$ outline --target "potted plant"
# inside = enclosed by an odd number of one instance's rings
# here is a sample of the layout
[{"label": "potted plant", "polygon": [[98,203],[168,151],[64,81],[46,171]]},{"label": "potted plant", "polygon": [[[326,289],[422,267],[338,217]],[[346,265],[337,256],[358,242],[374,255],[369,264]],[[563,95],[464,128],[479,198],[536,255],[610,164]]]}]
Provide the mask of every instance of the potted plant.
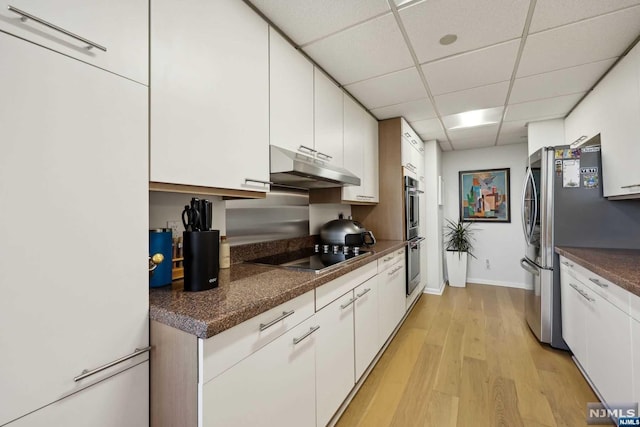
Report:
[{"label": "potted plant", "polygon": [[456,222],[447,219],[445,236],[447,271],[449,285],[456,287],[466,287],[467,255],[475,257],[472,253],[472,232],[471,223],[463,223],[460,219]]}]

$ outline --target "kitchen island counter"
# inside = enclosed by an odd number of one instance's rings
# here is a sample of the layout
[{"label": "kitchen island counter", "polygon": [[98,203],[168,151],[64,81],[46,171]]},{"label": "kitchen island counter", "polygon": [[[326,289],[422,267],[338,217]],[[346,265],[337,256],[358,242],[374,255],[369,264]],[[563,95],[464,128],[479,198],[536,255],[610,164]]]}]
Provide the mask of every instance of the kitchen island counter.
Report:
[{"label": "kitchen island counter", "polygon": [[408,242],[391,240],[380,240],[371,249],[371,254],[322,274],[290,270],[282,268],[242,263],[233,264],[230,269],[221,269],[219,275],[219,286],[211,290],[199,292],[183,292],[183,281],[174,281],[170,286],[150,289],[150,319],[206,339],[309,291],[405,246]]},{"label": "kitchen island counter", "polygon": [[587,248],[565,247],[556,247],[556,252],[561,255],[579,264],[589,270],[616,284],[634,294],[640,296],[640,250],[620,249]]}]

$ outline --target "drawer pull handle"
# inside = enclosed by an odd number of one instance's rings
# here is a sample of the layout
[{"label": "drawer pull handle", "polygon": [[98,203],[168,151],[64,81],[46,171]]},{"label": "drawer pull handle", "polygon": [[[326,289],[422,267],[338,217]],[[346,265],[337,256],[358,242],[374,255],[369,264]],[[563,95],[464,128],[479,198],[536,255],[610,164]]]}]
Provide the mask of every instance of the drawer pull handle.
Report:
[{"label": "drawer pull handle", "polygon": [[347,303],[340,305],[341,309],[344,309],[348,307],[353,304],[356,300],[358,298],[351,298]]},{"label": "drawer pull handle", "polygon": [[574,264],[572,264],[566,261],[563,261],[562,264],[569,267],[573,268],[574,266]]},{"label": "drawer pull handle", "polygon": [[636,187],[640,186],[640,184],[631,184],[633,185],[628,185],[622,186],[619,188],[629,188]]},{"label": "drawer pull handle", "polygon": [[361,298],[362,297],[366,294],[371,291],[371,288],[366,288],[362,293],[358,294],[357,293],[357,298]]},{"label": "drawer pull handle", "polygon": [[333,158],[332,156],[319,152],[317,152],[317,157],[320,157],[324,159],[325,160],[329,160]]},{"label": "drawer pull handle", "polygon": [[101,366],[92,370],[83,370],[80,375],[74,378],[75,383],[81,380],[105,370],[118,364],[142,354],[151,350],[151,346],[142,348],[136,348],[133,353],[123,357]]},{"label": "drawer pull handle", "polygon": [[298,149],[298,151],[305,152],[309,154],[313,154],[317,153],[317,150],[315,150],[309,147],[302,145],[300,145]]},{"label": "drawer pull handle", "polygon": [[598,286],[602,288],[608,288],[608,284],[600,282],[599,279],[595,278],[589,278],[589,280]]},{"label": "drawer pull handle", "polygon": [[383,262],[387,262],[393,259],[395,257],[393,256],[387,256],[389,257],[385,257],[383,260]]},{"label": "drawer pull handle", "polygon": [[88,45],[86,48],[89,50],[93,48],[96,48],[105,52],[107,51],[107,48],[64,29],[35,16],[9,5],[8,10],[17,14],[21,16],[21,21],[25,22],[28,18],[42,25],[59,32],[67,36],[77,40]]},{"label": "drawer pull handle", "polygon": [[387,274],[390,276],[394,274],[403,268],[403,266],[400,266],[395,268],[390,272]]},{"label": "drawer pull handle", "polygon": [[293,340],[293,344],[296,345],[312,334],[320,328],[319,324],[318,326],[311,327],[308,332],[305,333],[305,334],[298,338],[294,338]]},{"label": "drawer pull handle", "polygon": [[594,302],[595,300],[595,299],[591,297],[585,292],[578,288],[577,285],[573,284],[574,283],[569,283],[569,285],[579,293],[579,294],[590,302]]},{"label": "drawer pull handle", "polygon": [[275,319],[265,324],[261,323],[259,327],[260,331],[263,331],[274,325],[284,319],[294,314],[295,310],[290,310],[292,311],[286,312],[286,311],[282,313],[282,315]]}]

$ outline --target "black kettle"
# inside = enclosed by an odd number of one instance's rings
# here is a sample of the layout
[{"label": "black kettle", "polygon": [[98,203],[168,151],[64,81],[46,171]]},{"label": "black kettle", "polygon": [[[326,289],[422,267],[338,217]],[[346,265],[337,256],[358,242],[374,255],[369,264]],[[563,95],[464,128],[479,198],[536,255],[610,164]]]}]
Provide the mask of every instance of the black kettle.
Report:
[{"label": "black kettle", "polygon": [[375,245],[376,240],[372,232],[367,230],[361,223],[350,218],[345,220],[341,213],[339,218],[328,222],[323,225],[320,230],[320,237],[322,244],[346,246],[354,247],[359,246],[368,246]]}]

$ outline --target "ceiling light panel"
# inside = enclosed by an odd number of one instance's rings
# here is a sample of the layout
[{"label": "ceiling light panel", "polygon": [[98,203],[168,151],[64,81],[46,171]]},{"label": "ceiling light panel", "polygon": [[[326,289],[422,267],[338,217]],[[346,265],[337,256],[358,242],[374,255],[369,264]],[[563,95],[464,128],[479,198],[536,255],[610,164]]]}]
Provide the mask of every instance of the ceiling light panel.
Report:
[{"label": "ceiling light panel", "polygon": [[367,22],[308,45],[304,49],[310,56],[340,82],[345,85],[407,68],[414,65],[411,55],[393,15],[390,13],[384,16]]},{"label": "ceiling light panel", "polygon": [[347,90],[369,109],[377,108],[414,100],[427,97],[427,94],[418,72],[415,67],[411,68],[345,86],[346,91]]},{"label": "ceiling light panel", "polygon": [[632,8],[573,24],[531,35],[527,39],[516,77],[522,77],[561,69],[611,58],[618,56],[633,42],[640,32],[640,5]]},{"label": "ceiling light panel", "polygon": [[444,94],[435,97],[435,103],[441,115],[449,115],[470,110],[477,110],[501,106],[504,106],[509,86],[509,81],[499,83],[461,91]]},{"label": "ceiling light panel", "polygon": [[510,80],[519,46],[520,39],[473,51],[422,65],[423,71],[433,95],[437,95],[486,85],[503,81]]},{"label": "ceiling light panel", "polygon": [[[529,5],[529,0],[429,0],[401,9],[399,13],[420,63],[425,62],[459,53],[477,49],[520,37],[522,33]],[[444,46],[439,43],[440,38],[448,34],[457,34],[457,42]]]},{"label": "ceiling light panel", "polygon": [[509,105],[505,115],[505,121],[532,120],[539,120],[544,117],[547,118],[557,118],[564,117],[576,104],[580,100],[584,94],[581,93],[534,101],[517,104]]},{"label": "ceiling light panel", "polygon": [[367,20],[389,11],[389,6],[386,0],[319,0],[249,0],[256,7],[276,25],[286,33],[297,45],[302,45],[334,33],[338,31]]},{"label": "ceiling light panel", "polygon": [[[468,111],[461,113],[446,116],[442,117],[443,122],[447,129],[451,131],[460,129],[477,127],[491,125],[499,123],[502,118],[504,107],[496,107],[485,109]],[[450,136],[453,137],[453,136],[450,132]]]},{"label": "ceiling light panel", "polygon": [[591,88],[595,83],[610,67],[615,62],[615,58],[605,60],[573,67],[516,79],[509,100],[512,104],[565,95],[576,93],[585,92]]},{"label": "ceiling light panel", "polygon": [[537,0],[533,17],[530,29],[530,33],[538,32],[547,29],[564,25],[611,12],[635,5],[640,5],[640,0],[618,0],[614,1],[592,0]]},{"label": "ceiling light panel", "polygon": [[404,117],[409,122],[435,118],[436,114],[432,104],[428,98],[425,98],[417,100],[369,110],[380,120],[397,117]]}]

